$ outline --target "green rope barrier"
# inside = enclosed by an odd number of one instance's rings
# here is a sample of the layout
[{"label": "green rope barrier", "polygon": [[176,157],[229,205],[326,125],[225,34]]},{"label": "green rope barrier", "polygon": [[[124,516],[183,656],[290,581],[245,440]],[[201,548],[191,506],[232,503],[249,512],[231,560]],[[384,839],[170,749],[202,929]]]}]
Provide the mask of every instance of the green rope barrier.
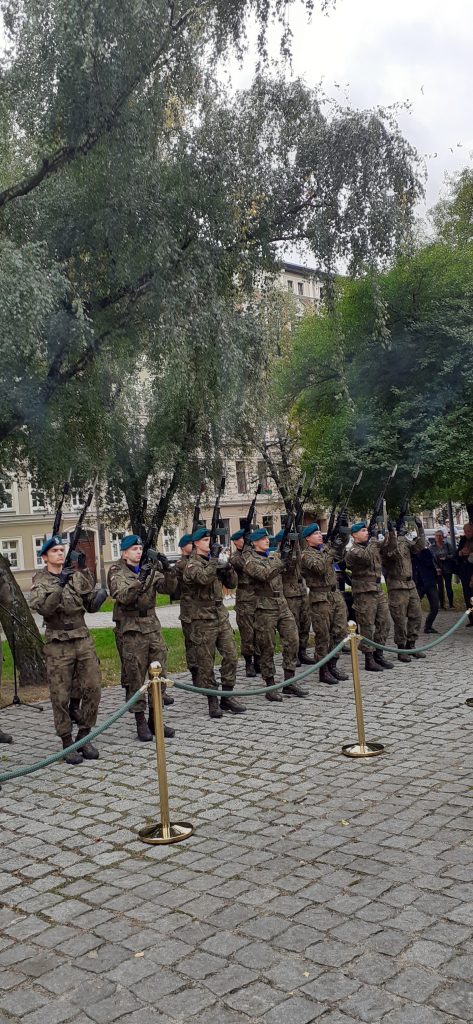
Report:
[{"label": "green rope barrier", "polygon": [[312,674],[318,669],[322,667],[335,656],[339,652],[346,642],[348,638],[345,638],[327,655],[319,661],[287,680],[280,681],[270,686],[256,687],[249,690],[233,690],[231,691],[214,688],[201,688],[188,683],[176,682],[175,687],[184,691],[195,694],[201,694],[209,696],[221,696],[226,697],[230,695],[238,697],[245,697],[265,694],[297,682],[307,676]]},{"label": "green rope barrier", "polygon": [[12,780],[12,779],[25,776],[50,765],[64,758],[64,756],[70,752],[80,749],[86,742],[90,742],[116,722],[125,712],[129,710],[148,689],[148,684],[145,684],[123,705],[105,720],[106,721],[92,730],[86,736],[70,745],[70,746],[50,756],[32,764],[0,775],[0,783]]},{"label": "green rope barrier", "polygon": [[470,615],[472,611],[468,610],[463,613],[459,620],[448,630],[440,635],[432,641],[420,647],[413,649],[407,649],[388,646],[376,642],[361,635],[360,639],[371,646],[381,650],[385,650],[390,653],[405,653],[409,654],[412,650],[423,652],[431,649],[441,643],[458,629]]}]

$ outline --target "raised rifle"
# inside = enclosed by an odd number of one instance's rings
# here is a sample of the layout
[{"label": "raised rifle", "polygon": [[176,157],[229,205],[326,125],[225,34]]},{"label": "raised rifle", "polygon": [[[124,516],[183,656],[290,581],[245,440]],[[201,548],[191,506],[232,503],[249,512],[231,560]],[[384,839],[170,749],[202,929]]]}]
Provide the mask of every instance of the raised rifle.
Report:
[{"label": "raised rifle", "polygon": [[328,543],[332,537],[334,532],[335,520],[338,506],[341,500],[342,492],[342,487],[340,486],[336,496],[333,503],[330,515],[325,538],[326,543]]},{"label": "raised rifle", "polygon": [[225,530],[223,522],[220,517],[220,508],[221,498],[225,488],[225,476],[222,476],[220,480],[212,513],[211,528],[210,532],[211,536],[211,545],[217,544],[219,540],[223,539],[225,536]]},{"label": "raised rifle", "polygon": [[64,484],[60,500],[56,510],[52,531],[52,536],[59,534],[61,529],[62,515],[62,511],[65,498],[67,497],[70,491],[70,482],[72,473],[72,469],[71,467],[67,479]]},{"label": "raised rifle", "polygon": [[158,532],[157,523],[161,517],[164,507],[166,499],[165,488],[166,480],[160,480],[160,496],[150,524],[143,539],[143,549],[140,561],[140,569],[147,562],[150,550],[155,548],[155,544]]},{"label": "raised rifle", "polygon": [[406,517],[409,515],[409,508],[410,492],[415,481],[419,473],[420,465],[416,465],[412,471],[408,490],[402,501],[400,509],[399,515],[396,521],[396,530],[399,532],[404,525]]},{"label": "raised rifle", "polygon": [[262,488],[262,484],[258,483],[257,487],[249,508],[247,515],[245,519],[243,528],[244,530],[244,537],[246,543],[251,532],[252,527],[255,515],[256,506],[257,498],[260,493]]},{"label": "raised rifle", "polygon": [[75,527],[70,541],[63,568],[66,568],[70,566],[72,561],[74,561],[73,556],[79,542],[83,523],[92,502],[97,481],[97,476],[87,494],[84,505],[82,509]]},{"label": "raised rifle", "polygon": [[388,476],[381,491],[376,499],[371,517],[368,526],[369,531],[373,530],[376,523],[383,515],[384,503],[385,494],[397,471],[397,464],[395,464]]},{"label": "raised rifle", "polygon": [[198,528],[202,524],[200,518],[200,511],[201,501],[202,495],[205,489],[205,481],[201,482],[198,494],[196,498],[193,515],[192,528],[191,533],[193,534]]},{"label": "raised rifle", "polygon": [[309,482],[303,494],[302,493],[305,481],[305,474],[300,488],[301,490],[300,496],[296,491],[295,502],[295,527],[299,536],[303,525],[303,519],[304,507],[307,501],[311,498],[314,488],[316,480],[316,473],[314,473]]}]

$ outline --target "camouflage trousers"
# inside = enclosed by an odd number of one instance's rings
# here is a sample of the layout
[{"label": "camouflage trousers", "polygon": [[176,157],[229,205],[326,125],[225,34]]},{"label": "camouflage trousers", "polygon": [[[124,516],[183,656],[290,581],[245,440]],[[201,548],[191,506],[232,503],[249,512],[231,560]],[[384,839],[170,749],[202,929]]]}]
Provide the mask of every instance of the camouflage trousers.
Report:
[{"label": "camouflage trousers", "polygon": [[327,592],[323,600],[311,601],[310,606],[311,617],[315,640],[315,649],[316,661],[321,660],[339,643],[347,637],[348,630],[346,605],[341,592],[337,590]]},{"label": "camouflage trousers", "polygon": [[216,652],[220,653],[222,659],[220,669],[222,688],[226,690],[232,690],[235,684],[237,664],[237,654],[232,630],[228,617],[215,622],[198,620],[191,624],[190,640],[197,665],[199,686],[203,688],[219,688],[214,673],[214,662]]},{"label": "camouflage trousers", "polygon": [[258,658],[258,651],[256,641],[255,616],[255,603],[247,602],[240,602],[237,597],[236,604],[236,615],[237,625],[240,633],[241,647],[241,655],[245,657],[256,655]]},{"label": "camouflage trousers", "polygon": [[69,705],[73,692],[77,692],[81,699],[78,715],[79,727],[89,730],[95,726],[101,694],[101,675],[99,663],[91,636],[71,640],[51,640],[45,644],[46,666],[56,733],[61,738],[70,735],[72,731],[72,724],[69,712]]},{"label": "camouflage trousers", "polygon": [[311,622],[310,607],[308,595],[301,595],[293,597],[286,597],[287,604],[294,617],[298,631],[299,637],[299,648],[303,650],[307,648],[309,637]]},{"label": "camouflage trousers", "polygon": [[256,627],[256,639],[260,654],[261,674],[264,679],[275,677],[274,652],[275,648],[276,632],[279,633],[282,643],[283,665],[284,669],[294,671],[296,666],[297,655],[299,647],[299,637],[296,623],[292,613],[284,601],[285,608],[280,606],[277,610],[256,609],[255,623]]},{"label": "camouflage trousers", "polygon": [[[126,701],[138,691],[145,681],[149,665],[153,661],[159,661],[165,675],[167,656],[167,650],[159,627],[146,634],[139,631],[124,632],[115,630],[115,640],[122,664],[121,680],[126,692]],[[129,711],[134,714],[146,711],[147,705],[146,695],[142,695]],[[151,709],[152,701],[148,690],[148,704]]]},{"label": "camouflage trousers", "polygon": [[405,648],[407,641],[415,642],[419,634],[422,622],[422,613],[420,601],[417,591],[414,586],[412,589],[394,589],[388,590],[388,599],[389,609],[394,625],[394,637],[396,646]]},{"label": "camouflage trousers", "polygon": [[[382,645],[386,643],[390,626],[390,618],[387,597],[381,586],[377,591],[354,594],[354,606],[359,633],[364,636]],[[359,649],[365,652],[372,652],[373,648],[361,641]]]},{"label": "camouflage trousers", "polygon": [[184,639],[186,655],[186,660],[189,671],[190,670],[197,668],[197,659],[193,644],[191,640],[191,634],[192,626],[190,622],[181,620],[181,626]]}]

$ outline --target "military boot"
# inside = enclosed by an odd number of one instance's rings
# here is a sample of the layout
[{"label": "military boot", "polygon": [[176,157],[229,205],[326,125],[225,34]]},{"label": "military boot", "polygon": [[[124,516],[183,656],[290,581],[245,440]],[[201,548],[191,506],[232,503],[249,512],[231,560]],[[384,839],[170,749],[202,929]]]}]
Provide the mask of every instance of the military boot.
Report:
[{"label": "military boot", "polygon": [[379,661],[373,653],[373,650],[365,653],[365,670],[375,672],[382,672],[383,668]]},{"label": "military boot", "polygon": [[233,714],[240,714],[246,712],[247,709],[245,705],[234,696],[231,690],[227,690],[225,695],[220,698],[220,707],[222,711],[229,711]]},{"label": "military boot", "polygon": [[163,689],[163,706],[170,706],[174,704],[174,699],[171,695],[167,693],[165,686]]},{"label": "military boot", "polygon": [[0,743],[4,743],[8,744],[13,742],[13,738],[12,735],[5,733],[1,730],[0,731]]},{"label": "military boot", "polygon": [[[94,760],[99,758],[99,750],[88,740],[80,749],[79,754],[80,752],[85,760]],[[77,735],[77,740],[82,739],[89,734],[89,730],[85,728],[80,728]]]},{"label": "military boot", "polygon": [[208,702],[209,717],[213,719],[218,719],[223,717],[223,713],[220,707],[218,697],[214,696],[207,696]]},{"label": "military boot", "polygon": [[415,640],[411,641],[407,641],[406,648],[411,652],[411,656],[416,659],[426,659],[426,654],[422,651],[415,649]]},{"label": "military boot", "polygon": [[328,663],[319,669],[319,681],[320,681],[328,685],[338,684],[339,680],[331,672],[329,668]]},{"label": "military boot", "polygon": [[135,717],[137,733],[139,740],[143,742],[147,742],[152,741],[153,737],[151,732],[146,722],[145,713],[143,711],[135,713]]},{"label": "military boot", "polygon": [[[153,737],[155,735],[154,722],[154,717],[151,709],[148,716],[148,727]],[[164,723],[163,725],[165,738],[173,738],[175,735],[175,730],[171,727]]]},{"label": "military boot", "polygon": [[[283,696],[279,690],[273,690],[270,692],[265,694],[266,700],[274,702],[283,702]],[[275,681],[274,677],[266,677],[264,681],[267,687],[274,685]]]},{"label": "military boot", "polygon": [[298,654],[300,665],[308,665],[315,664],[314,659],[307,654],[307,649],[301,647]]},{"label": "military boot", "polygon": [[198,675],[198,671],[197,667],[192,667],[190,670],[193,685],[197,687],[199,686]]},{"label": "military boot", "polygon": [[256,678],[256,672],[253,665],[253,655],[244,655],[246,668],[245,671],[246,677],[251,678]]},{"label": "military boot", "polygon": [[[296,682],[290,682],[289,685],[283,687],[283,694],[290,696],[307,697],[309,693],[309,691]],[[294,679],[295,671],[284,669],[284,680],[290,680]]]},{"label": "military boot", "polygon": [[258,655],[254,654],[253,659],[253,664],[256,675],[260,675],[261,673],[261,667],[260,660]]},{"label": "military boot", "polygon": [[394,665],[393,662],[389,661],[385,658],[382,649],[378,650],[375,650],[374,655],[374,659],[377,664],[381,666],[382,669],[393,669]]},{"label": "military boot", "polygon": [[[83,755],[81,751],[77,750],[78,751],[72,751],[63,757],[64,762],[73,765],[78,765],[83,763]],[[73,742],[72,735],[68,734],[69,735],[61,737],[64,750],[70,746],[71,746]]]},{"label": "military boot", "polygon": [[406,663],[410,663],[412,659],[409,654],[405,652],[403,644],[399,644],[400,653],[398,653],[397,657],[399,662]]},{"label": "military boot", "polygon": [[80,719],[79,716],[80,703],[80,699],[75,698],[71,698],[68,709],[70,718],[73,723],[79,724]]},{"label": "military boot", "polygon": [[345,681],[349,679],[349,675],[344,672],[337,667],[338,658],[334,657],[328,663],[328,667],[330,672],[332,676],[339,681]]}]

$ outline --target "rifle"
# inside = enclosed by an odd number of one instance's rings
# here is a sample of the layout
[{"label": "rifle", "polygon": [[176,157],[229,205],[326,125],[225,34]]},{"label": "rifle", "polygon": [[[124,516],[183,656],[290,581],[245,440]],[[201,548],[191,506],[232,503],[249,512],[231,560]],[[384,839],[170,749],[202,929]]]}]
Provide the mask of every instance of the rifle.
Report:
[{"label": "rifle", "polygon": [[328,543],[332,536],[334,531],[335,519],[337,507],[341,499],[342,492],[342,488],[340,486],[332,507],[326,533],[325,542]]},{"label": "rifle", "polygon": [[399,532],[403,527],[406,517],[409,513],[409,505],[410,491],[415,480],[416,480],[419,473],[420,465],[414,467],[411,475],[410,484],[406,494],[403,499],[401,505],[399,515],[396,521],[396,530]]},{"label": "rifle", "polygon": [[96,477],[91,487],[88,492],[84,505],[82,509],[75,527],[70,541],[63,568],[68,568],[73,560],[72,556],[79,542],[83,523],[94,496],[94,493],[98,478]]},{"label": "rifle", "polygon": [[296,514],[300,517],[303,510],[301,499],[305,476],[303,478],[297,489],[294,500],[286,501],[286,518],[284,526],[283,535],[281,539],[280,548],[281,554],[287,553],[299,536],[296,527]]},{"label": "rifle", "polygon": [[348,512],[351,498],[353,493],[356,488],[360,483],[363,475],[363,470],[361,470],[352,485],[348,494],[346,498],[342,503],[342,507],[340,511]]},{"label": "rifle", "polygon": [[143,549],[139,565],[141,569],[147,560],[150,549],[154,548],[158,531],[156,523],[161,514],[165,500],[165,485],[166,481],[162,479],[160,482],[160,496],[150,524],[143,539]]},{"label": "rifle", "polygon": [[62,511],[65,498],[68,496],[70,489],[70,482],[72,473],[72,469],[71,467],[67,479],[64,483],[60,500],[56,510],[52,531],[53,536],[60,533],[62,516]]},{"label": "rifle", "polygon": [[225,537],[225,530],[220,515],[220,504],[222,495],[225,489],[225,476],[222,476],[220,482],[217,492],[214,506],[212,514],[211,527],[210,533],[211,535],[210,539],[211,545],[217,544],[218,540]]},{"label": "rifle", "polygon": [[249,536],[255,515],[256,505],[257,498],[261,491],[262,487],[261,483],[258,483],[257,487],[244,522],[244,536],[245,542],[247,541]]},{"label": "rifle", "polygon": [[383,512],[384,497],[389,485],[395,477],[397,470],[397,464],[395,464],[388,476],[381,491],[376,499],[371,517],[368,526],[369,532],[373,529],[378,519],[382,516]]},{"label": "rifle", "polygon": [[198,494],[196,498],[193,515],[192,528],[191,533],[193,534],[201,524],[200,517],[200,512],[201,498],[203,493],[205,489],[205,482],[201,482]]}]

